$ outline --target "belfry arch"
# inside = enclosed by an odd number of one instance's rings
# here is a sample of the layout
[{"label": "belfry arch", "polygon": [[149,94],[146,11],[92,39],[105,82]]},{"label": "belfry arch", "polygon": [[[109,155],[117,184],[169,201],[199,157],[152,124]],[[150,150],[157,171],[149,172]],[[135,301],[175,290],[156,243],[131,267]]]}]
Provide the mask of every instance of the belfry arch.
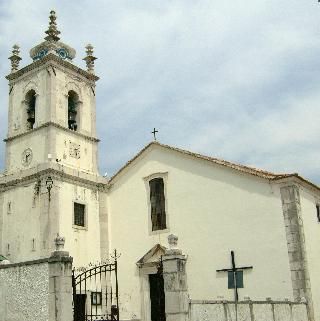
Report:
[{"label": "belfry arch", "polygon": [[34,128],[36,119],[36,105],[37,95],[34,89],[32,89],[27,92],[25,97],[26,111],[26,119],[27,129],[30,130]]},{"label": "belfry arch", "polygon": [[68,128],[72,130],[77,131],[79,126],[80,120],[79,101],[79,96],[75,91],[71,90],[68,93]]}]

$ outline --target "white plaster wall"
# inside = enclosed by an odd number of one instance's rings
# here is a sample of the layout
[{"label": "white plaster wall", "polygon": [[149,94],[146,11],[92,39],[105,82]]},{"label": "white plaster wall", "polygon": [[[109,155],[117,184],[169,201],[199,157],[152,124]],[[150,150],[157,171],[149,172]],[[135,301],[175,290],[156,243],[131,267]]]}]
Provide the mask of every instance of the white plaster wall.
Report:
[{"label": "white plaster wall", "polygon": [[316,205],[320,199],[318,194],[309,191],[305,189],[301,188],[300,190],[301,204],[301,214],[303,219],[304,235],[306,250],[307,267],[308,267],[311,286],[312,298],[314,304],[315,320],[320,320],[320,307],[318,303],[320,302],[320,277],[319,273],[320,269],[320,259],[319,255],[320,251],[320,224],[317,219]]},{"label": "white plaster wall", "polygon": [[[96,162],[96,155],[94,151],[94,142],[87,140],[82,137],[73,134],[69,134],[61,130],[56,129],[56,150],[54,154],[54,158],[62,159],[61,160],[64,165],[76,168],[76,169],[93,173],[97,173]],[[70,155],[70,144],[75,144],[80,146],[80,158],[75,158]]]},{"label": "white plaster wall", "polygon": [[[257,300],[268,298],[292,298],[292,290],[285,232],[279,188],[264,180],[187,156],[155,146],[145,154],[126,171],[119,175],[110,191],[108,201],[110,219],[111,247],[119,250],[122,254],[119,264],[120,289],[122,304],[125,302],[128,312],[121,316],[125,318],[131,318],[133,314],[140,315],[140,299],[137,293],[140,288],[139,272],[135,262],[157,243],[167,246],[167,235],[173,233],[179,236],[179,246],[188,255],[187,272],[190,297],[194,299],[212,299],[222,296],[227,299],[233,299],[233,290],[227,290],[227,273],[216,273],[217,269],[231,267],[230,250],[234,250],[238,267],[252,265],[254,270],[244,271],[244,289],[239,290],[240,299],[245,295]],[[164,233],[150,232],[148,223],[149,219],[148,204],[149,199],[144,178],[156,173],[166,173],[166,200],[169,229]]]},{"label": "white plaster wall", "polygon": [[282,303],[276,302],[272,304],[267,302],[262,303],[241,303],[237,305],[237,320],[236,317],[236,309],[234,304],[228,303],[207,303],[194,303],[190,304],[190,321],[209,321],[213,320],[226,321],[247,321],[251,320],[266,321],[290,321],[294,320],[305,321],[309,321],[307,312],[307,308],[305,304],[289,303]]},{"label": "white plaster wall", "polygon": [[36,264],[0,269],[0,321],[15,321],[26,320],[49,321],[49,271],[47,263],[42,263],[40,264]]},{"label": "white plaster wall", "polygon": [[[58,212],[60,217],[59,220],[59,234],[65,237],[66,241],[65,246],[65,250],[69,251],[71,256],[74,258],[73,264],[75,267],[86,266],[91,262],[95,263],[100,261],[100,238],[99,215],[99,195],[98,191],[86,187],[78,186],[68,183],[61,183],[59,186]],[[86,228],[77,227],[73,225],[73,205],[74,201],[85,204],[86,208]]]},{"label": "white plaster wall", "polygon": [[[3,219],[2,240],[2,244],[1,253],[7,257],[13,263],[19,262],[27,260],[37,259],[41,257],[41,248],[40,223],[40,216],[41,211],[38,199],[34,200],[34,183],[30,183],[23,186],[18,186],[13,189],[3,192],[2,195],[3,202],[2,207]],[[11,202],[11,212],[8,211],[8,203]],[[35,239],[35,246],[33,249],[33,239]],[[8,250],[8,243],[9,245],[9,253]]]},{"label": "white plaster wall", "polygon": [[[48,160],[47,156],[46,149],[48,142],[48,128],[43,128],[26,136],[22,136],[17,139],[7,142],[6,154],[7,160],[7,171],[11,172],[36,166],[37,165]],[[25,150],[30,148],[33,154],[31,163],[27,166],[24,166],[22,162],[22,155]]]}]

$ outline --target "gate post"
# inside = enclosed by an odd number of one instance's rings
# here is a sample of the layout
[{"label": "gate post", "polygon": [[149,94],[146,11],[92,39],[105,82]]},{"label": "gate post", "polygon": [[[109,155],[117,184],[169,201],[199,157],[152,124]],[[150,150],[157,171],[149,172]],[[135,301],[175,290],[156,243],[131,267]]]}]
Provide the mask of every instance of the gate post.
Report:
[{"label": "gate post", "polygon": [[189,302],[187,282],[185,267],[187,257],[183,255],[181,250],[177,248],[177,243],[178,237],[172,234],[168,236],[168,242],[170,246],[170,249],[166,250],[165,254],[162,258],[165,298],[165,303],[166,321],[188,321]]},{"label": "gate post", "polygon": [[56,251],[54,251],[48,261],[49,265],[49,321],[73,321],[72,296],[72,264],[73,258],[69,256],[69,252],[63,250],[65,239],[59,236],[55,239],[56,247]]}]

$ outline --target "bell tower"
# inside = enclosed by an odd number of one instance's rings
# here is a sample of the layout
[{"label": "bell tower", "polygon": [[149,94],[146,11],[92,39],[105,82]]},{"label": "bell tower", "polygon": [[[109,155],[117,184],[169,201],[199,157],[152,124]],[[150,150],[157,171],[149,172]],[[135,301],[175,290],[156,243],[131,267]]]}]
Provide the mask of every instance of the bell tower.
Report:
[{"label": "bell tower", "polygon": [[74,49],[60,41],[55,12],[51,10],[49,27],[46,33],[45,41],[31,49],[30,53],[33,63],[19,70],[19,48],[15,45],[10,59],[12,66],[11,72],[7,77],[10,89],[9,104],[8,134],[6,140],[6,168],[7,172],[22,170],[48,162],[57,162],[61,165],[70,167],[90,173],[97,173],[97,148],[95,106],[95,82],[99,79],[94,73],[94,64],[93,47],[88,44],[85,58],[87,70],[80,69],[71,62],[77,53]]},{"label": "bell tower", "polygon": [[32,63],[20,69],[20,48],[15,45],[9,58],[11,62],[11,71],[7,78],[9,86],[8,130],[6,140],[6,166],[4,175],[0,176],[0,252],[13,262],[44,257],[48,256],[54,248],[53,241],[57,234],[66,238],[66,248],[74,258],[76,265],[86,264],[91,261],[100,260],[102,251],[106,256],[107,240],[106,209],[105,205],[107,181],[98,174],[97,154],[99,141],[96,136],[96,118],[95,85],[98,78],[94,71],[95,58],[92,45],[87,45],[84,59],[87,69],[80,68],[72,63],[76,53],[75,49],[60,41],[60,32],[57,27],[55,11],[51,11],[44,41],[29,50]]}]

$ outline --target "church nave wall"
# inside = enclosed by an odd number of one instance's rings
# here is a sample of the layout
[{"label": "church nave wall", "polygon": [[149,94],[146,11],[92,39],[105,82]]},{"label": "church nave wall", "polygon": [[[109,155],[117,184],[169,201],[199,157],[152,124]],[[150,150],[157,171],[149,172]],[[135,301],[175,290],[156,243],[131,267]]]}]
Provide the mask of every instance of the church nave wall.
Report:
[{"label": "church nave wall", "polygon": [[[226,273],[218,273],[216,270],[230,267],[230,251],[234,250],[237,264],[241,266],[253,266],[252,270],[243,271],[244,288],[239,290],[240,299],[247,295],[256,300],[265,300],[266,296],[275,299],[292,299],[292,286],[288,258],[287,246],[279,187],[263,179],[188,156],[156,147],[143,154],[137,163],[133,163],[111,182],[112,186],[108,197],[111,226],[111,248],[117,248],[122,254],[122,263],[119,267],[119,276],[126,285],[127,295],[131,297],[131,308],[134,313],[142,303],[132,295],[136,289],[141,287],[141,279],[135,263],[157,243],[167,247],[167,236],[172,233],[178,235],[180,247],[188,257],[186,264],[189,292],[192,299],[210,300],[222,297],[231,300],[234,294],[228,287],[228,278]],[[147,187],[148,180],[156,175],[165,176],[165,197],[168,228],[161,231],[150,231],[150,200]]]}]

